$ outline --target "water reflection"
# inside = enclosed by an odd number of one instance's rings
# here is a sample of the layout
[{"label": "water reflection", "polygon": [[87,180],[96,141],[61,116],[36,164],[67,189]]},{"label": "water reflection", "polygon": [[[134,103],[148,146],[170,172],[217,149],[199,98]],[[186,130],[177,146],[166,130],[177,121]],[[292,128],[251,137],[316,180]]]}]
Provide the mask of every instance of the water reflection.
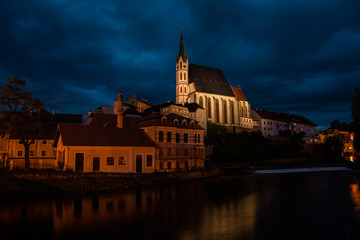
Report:
[{"label": "water reflection", "polygon": [[34,236],[47,239],[72,239],[76,238],[103,239],[172,239],[186,240],[207,239],[268,239],[276,236],[279,239],[312,239],[311,236],[321,239],[344,239],[346,223],[352,238],[359,237],[360,202],[360,181],[342,174],[328,173],[326,174],[304,174],[284,176],[248,176],[226,177],[190,182],[174,185],[127,192],[45,199],[35,199],[10,203],[1,203],[0,208],[0,227],[1,239],[9,239]]}]

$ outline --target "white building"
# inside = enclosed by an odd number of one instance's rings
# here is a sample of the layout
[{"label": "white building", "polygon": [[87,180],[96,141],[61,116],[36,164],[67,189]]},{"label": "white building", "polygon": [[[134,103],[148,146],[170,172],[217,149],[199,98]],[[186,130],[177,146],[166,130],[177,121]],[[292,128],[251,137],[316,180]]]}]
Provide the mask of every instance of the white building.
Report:
[{"label": "white building", "polygon": [[304,139],[306,143],[318,142],[317,130],[316,129],[316,124],[313,123],[308,119],[302,116],[286,113],[279,113],[257,109],[253,109],[252,112],[252,118],[257,121],[258,121],[259,127],[261,131],[264,136],[281,136],[285,130],[290,130],[292,134],[299,133],[303,132],[305,135]]},{"label": "white building", "polygon": [[221,70],[194,64],[189,65],[189,61],[188,57],[185,53],[183,34],[181,34],[179,53],[176,60],[176,104],[192,103],[196,103],[205,109],[206,117],[206,122],[216,123],[237,131],[240,131],[244,129],[252,129],[257,126],[257,123],[251,119],[251,110],[250,105],[241,89],[233,87],[229,84]]}]

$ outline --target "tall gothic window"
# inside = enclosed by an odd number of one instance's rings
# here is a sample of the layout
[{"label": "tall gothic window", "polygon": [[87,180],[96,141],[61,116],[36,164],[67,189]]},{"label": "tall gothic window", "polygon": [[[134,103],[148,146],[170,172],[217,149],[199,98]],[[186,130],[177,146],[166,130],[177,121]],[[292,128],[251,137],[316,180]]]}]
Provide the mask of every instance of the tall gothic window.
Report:
[{"label": "tall gothic window", "polygon": [[186,73],[184,73],[184,80],[186,80]]},{"label": "tall gothic window", "polygon": [[180,62],[180,69],[182,69],[182,62]]},{"label": "tall gothic window", "polygon": [[211,110],[212,110],[211,107],[211,98],[207,98],[207,110],[208,118],[211,118],[212,115]]},{"label": "tall gothic window", "polygon": [[228,122],[227,115],[227,102],[224,98],[223,103],[223,115],[224,123],[227,123]]},{"label": "tall gothic window", "polygon": [[234,106],[234,102],[232,101],[230,101],[230,123],[233,124],[235,123],[234,113],[235,111]]},{"label": "tall gothic window", "polygon": [[219,100],[217,99],[215,99],[215,110],[214,108],[215,114],[215,122],[218,123],[219,123]]},{"label": "tall gothic window", "polygon": [[180,93],[182,93],[182,87],[180,87]]},{"label": "tall gothic window", "polygon": [[180,80],[182,80],[182,73],[180,73]]},{"label": "tall gothic window", "polygon": [[203,98],[201,95],[199,98],[199,105],[202,107],[204,107],[203,102]]}]

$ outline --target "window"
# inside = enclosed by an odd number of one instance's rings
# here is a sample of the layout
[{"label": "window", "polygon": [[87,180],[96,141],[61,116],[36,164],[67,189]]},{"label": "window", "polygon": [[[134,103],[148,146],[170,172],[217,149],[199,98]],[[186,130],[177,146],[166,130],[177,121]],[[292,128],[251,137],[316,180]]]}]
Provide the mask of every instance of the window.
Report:
[{"label": "window", "polygon": [[[186,80],[186,73],[184,73],[184,80]],[[185,66],[185,65],[184,64],[184,66]]]},{"label": "window", "polygon": [[34,156],[35,154],[36,153],[32,150],[30,150],[30,156]]},{"label": "window", "polygon": [[153,155],[147,155],[146,164],[147,167],[152,167],[153,165]]},{"label": "window", "polygon": [[120,158],[119,156],[119,163],[117,164],[122,165],[126,165],[126,162],[125,157],[121,156]]},{"label": "window", "polygon": [[185,86],[184,88],[184,93],[188,92],[187,91],[187,88]]},{"label": "window", "polygon": [[180,93],[182,93],[182,87],[180,87]]},{"label": "window", "polygon": [[180,80],[182,80],[182,73],[180,73]]},{"label": "window", "polygon": [[18,156],[22,156],[23,154],[23,152],[22,151],[18,151]]},{"label": "window", "polygon": [[195,134],[195,137],[194,142],[197,143],[197,134]]},{"label": "window", "polygon": [[180,62],[180,68],[182,68],[182,62]]},{"label": "window", "polygon": [[164,136],[163,131],[159,131],[159,142],[163,142],[164,138],[163,140]]},{"label": "window", "polygon": [[46,151],[42,151],[42,156],[46,156]]},{"label": "window", "polygon": [[184,133],[184,143],[188,143],[188,134],[186,133]]},{"label": "window", "polygon": [[167,132],[167,142],[171,142],[171,138],[172,136],[171,132]]},{"label": "window", "polygon": [[201,137],[199,133],[198,136],[198,143],[201,143]]},{"label": "window", "polygon": [[107,157],[107,165],[110,166],[114,166],[114,157]]},{"label": "window", "polygon": [[171,169],[171,164],[170,160],[167,164],[167,168],[170,169]]},{"label": "window", "polygon": [[164,167],[164,163],[162,162],[161,161],[159,166],[160,170],[162,170]]},{"label": "window", "polygon": [[43,140],[43,144],[47,144],[47,141],[45,140]]},{"label": "window", "polygon": [[178,133],[176,133],[176,143],[179,143],[180,141],[180,134]]}]

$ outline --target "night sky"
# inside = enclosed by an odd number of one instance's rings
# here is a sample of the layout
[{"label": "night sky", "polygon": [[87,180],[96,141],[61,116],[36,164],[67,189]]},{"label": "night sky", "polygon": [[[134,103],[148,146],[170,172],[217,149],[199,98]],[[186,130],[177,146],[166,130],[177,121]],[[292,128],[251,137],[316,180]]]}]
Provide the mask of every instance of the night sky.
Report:
[{"label": "night sky", "polygon": [[360,0],[282,0],[196,1],[122,1],[36,0],[12,1],[0,0],[0,85],[4,85],[8,77],[18,76],[26,80],[28,89],[33,91],[46,105],[49,111],[56,110],[63,113],[84,113],[101,105],[112,105],[119,91],[123,91],[126,98],[133,94],[154,104],[175,99],[175,62],[179,49],[180,33],[183,26],[186,53],[189,57],[189,62],[221,69],[231,85],[236,87],[240,85],[253,108],[298,114],[309,118],[321,128],[327,128],[332,120],[351,121],[351,102],[355,87],[360,88]]}]

